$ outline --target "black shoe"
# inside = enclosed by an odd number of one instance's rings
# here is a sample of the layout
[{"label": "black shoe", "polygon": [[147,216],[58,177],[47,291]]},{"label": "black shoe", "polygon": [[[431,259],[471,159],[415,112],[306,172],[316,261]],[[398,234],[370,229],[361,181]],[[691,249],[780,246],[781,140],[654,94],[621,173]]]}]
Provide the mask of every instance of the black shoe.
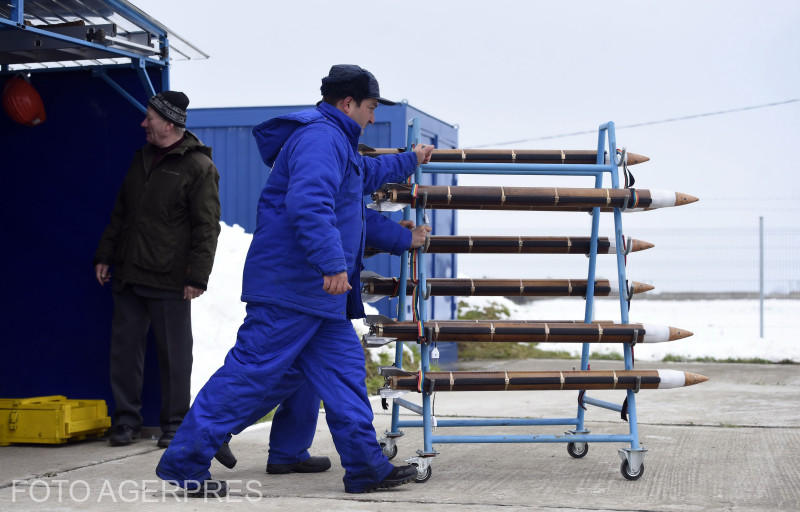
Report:
[{"label": "black shoe", "polygon": [[133,440],[139,438],[139,430],[127,424],[118,424],[113,427],[109,440],[109,444],[112,446],[122,446],[131,444]]},{"label": "black shoe", "polygon": [[164,431],[160,437],[157,442],[157,446],[160,448],[167,448],[175,436],[175,431]]},{"label": "black shoe", "polygon": [[413,465],[406,465],[404,466],[395,466],[391,473],[381,481],[371,485],[369,485],[360,490],[356,490],[345,487],[345,491],[349,493],[365,493],[374,491],[380,489],[385,489],[398,486],[409,483],[415,479],[417,475],[417,468]]},{"label": "black shoe", "polygon": [[298,463],[288,464],[267,464],[266,472],[270,474],[285,474],[294,472],[303,473],[314,473],[326,471],[332,466],[329,458],[324,456],[315,457],[314,455],[303,461]]},{"label": "black shoe", "polygon": [[224,442],[220,447],[214,458],[219,462],[226,467],[230,469],[234,468],[237,463],[237,459],[230,449],[228,442]]},{"label": "black shoe", "polygon": [[187,488],[184,495],[189,498],[221,498],[227,496],[227,483],[222,480],[214,480],[210,479],[202,482],[197,486],[193,488]]}]

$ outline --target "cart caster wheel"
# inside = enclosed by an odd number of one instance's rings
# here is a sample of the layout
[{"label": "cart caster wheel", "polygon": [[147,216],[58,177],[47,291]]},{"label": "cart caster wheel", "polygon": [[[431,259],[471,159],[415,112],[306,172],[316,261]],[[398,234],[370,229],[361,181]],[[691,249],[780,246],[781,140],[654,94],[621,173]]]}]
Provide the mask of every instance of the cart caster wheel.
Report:
[{"label": "cart caster wheel", "polygon": [[390,460],[397,456],[398,450],[396,443],[390,443],[380,442],[380,446],[384,455]]},{"label": "cart caster wheel", "polygon": [[[425,483],[431,478],[432,474],[432,466],[429,464],[423,474],[418,471],[417,475],[414,481],[416,483]],[[417,463],[412,465],[418,467]]]},{"label": "cart caster wheel", "polygon": [[620,470],[624,478],[628,480],[637,480],[641,477],[644,472],[644,463],[641,464],[639,470],[635,473],[631,472],[629,464],[627,460],[623,460],[621,465]]},{"label": "cart caster wheel", "polygon": [[579,442],[575,443],[571,442],[567,444],[567,450],[568,454],[574,458],[582,458],[586,456],[589,450],[589,444],[584,442]]}]

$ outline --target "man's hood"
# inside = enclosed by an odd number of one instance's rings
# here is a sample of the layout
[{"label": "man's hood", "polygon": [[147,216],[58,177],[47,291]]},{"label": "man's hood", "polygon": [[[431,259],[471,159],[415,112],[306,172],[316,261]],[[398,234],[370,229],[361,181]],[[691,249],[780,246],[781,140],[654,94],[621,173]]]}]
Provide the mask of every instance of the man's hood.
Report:
[{"label": "man's hood", "polygon": [[339,128],[348,140],[355,152],[361,132],[361,128],[358,124],[336,108],[325,103],[320,103],[316,108],[308,109],[272,118],[254,127],[252,132],[257,144],[262,159],[267,166],[272,167],[281,149],[294,131],[301,127],[315,122],[326,121]]},{"label": "man's hood", "polygon": [[313,108],[273,118],[266,121],[254,127],[252,133],[256,141],[262,159],[267,166],[272,167],[282,147],[295,130],[305,125],[321,120],[324,116],[315,108]]}]

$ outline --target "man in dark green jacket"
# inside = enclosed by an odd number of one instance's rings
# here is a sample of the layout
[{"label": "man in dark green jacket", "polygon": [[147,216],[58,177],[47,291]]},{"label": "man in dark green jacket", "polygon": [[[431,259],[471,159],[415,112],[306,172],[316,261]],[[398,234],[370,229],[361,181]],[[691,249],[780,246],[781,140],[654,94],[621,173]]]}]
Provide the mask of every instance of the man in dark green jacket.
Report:
[{"label": "man in dark green jacket", "polygon": [[101,286],[111,280],[110,267],[115,267],[112,288],[114,300],[110,361],[111,386],[115,402],[114,424],[110,438],[111,446],[127,445],[138,436],[141,425],[141,393],[147,330],[152,326],[158,348],[161,388],[161,434],[158,447],[168,446],[189,407],[193,341],[191,329],[190,301],[205,292],[212,267],[220,228],[219,175],[211,157],[211,149],[203,145],[195,135],[185,130],[187,98],[182,92],[166,91],[151,98],[142,125],[146,132],[147,144],[136,153],[118,195],[109,224],[103,234],[94,258],[96,278]]}]

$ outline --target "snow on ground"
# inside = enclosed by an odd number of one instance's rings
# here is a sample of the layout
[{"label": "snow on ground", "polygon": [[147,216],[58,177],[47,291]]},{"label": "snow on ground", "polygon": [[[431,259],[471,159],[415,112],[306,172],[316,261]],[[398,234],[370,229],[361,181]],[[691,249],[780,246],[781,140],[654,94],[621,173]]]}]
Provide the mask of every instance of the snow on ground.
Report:
[{"label": "snow on ground", "polygon": [[[669,354],[691,357],[738,358],[756,357],[774,361],[786,359],[800,361],[800,343],[790,322],[800,314],[800,300],[765,300],[765,338],[759,338],[758,300],[633,300],[630,316],[630,322],[661,324],[684,328],[694,332],[694,337],[667,343],[636,345],[636,360],[658,360]],[[223,362],[225,355],[235,342],[237,331],[245,315],[245,305],[240,300],[243,265],[252,237],[239,226],[228,226],[223,223],[214,264],[207,292],[193,302],[192,319],[194,338],[194,362],[192,378],[192,392],[193,396]],[[475,297],[466,299],[469,304],[480,305],[495,301],[508,305],[514,319],[583,319],[585,306],[580,299],[539,300],[519,307],[506,299],[494,297]],[[595,302],[595,319],[620,321],[619,302],[615,299],[598,298]],[[580,351],[580,345],[543,343],[539,347],[544,349]],[[621,353],[621,345],[603,344],[594,346],[592,351]],[[385,347],[372,352],[374,359],[381,350],[393,353],[393,349]],[[364,332],[363,322],[355,321],[356,330]]]},{"label": "snow on ground", "polygon": [[[787,300],[769,299],[764,302],[765,330],[763,339],[759,337],[759,300],[633,300],[629,315],[629,322],[667,325],[686,329],[695,333],[691,337],[671,342],[635,345],[636,360],[659,360],[669,354],[694,358],[711,357],[719,359],[736,358],[760,358],[772,361],[787,359],[800,362],[800,342],[790,321],[800,313],[800,300]],[[512,319],[584,319],[584,301],[568,298],[536,301],[520,306],[502,298],[486,297],[474,297],[467,300],[469,304],[479,306],[493,301],[500,302],[510,308]],[[620,306],[618,298],[595,298],[594,319],[620,321]],[[566,350],[578,355],[581,349],[579,344],[551,343],[539,343],[538,348],[550,350]],[[592,344],[592,352],[622,354],[622,344]]]}]

